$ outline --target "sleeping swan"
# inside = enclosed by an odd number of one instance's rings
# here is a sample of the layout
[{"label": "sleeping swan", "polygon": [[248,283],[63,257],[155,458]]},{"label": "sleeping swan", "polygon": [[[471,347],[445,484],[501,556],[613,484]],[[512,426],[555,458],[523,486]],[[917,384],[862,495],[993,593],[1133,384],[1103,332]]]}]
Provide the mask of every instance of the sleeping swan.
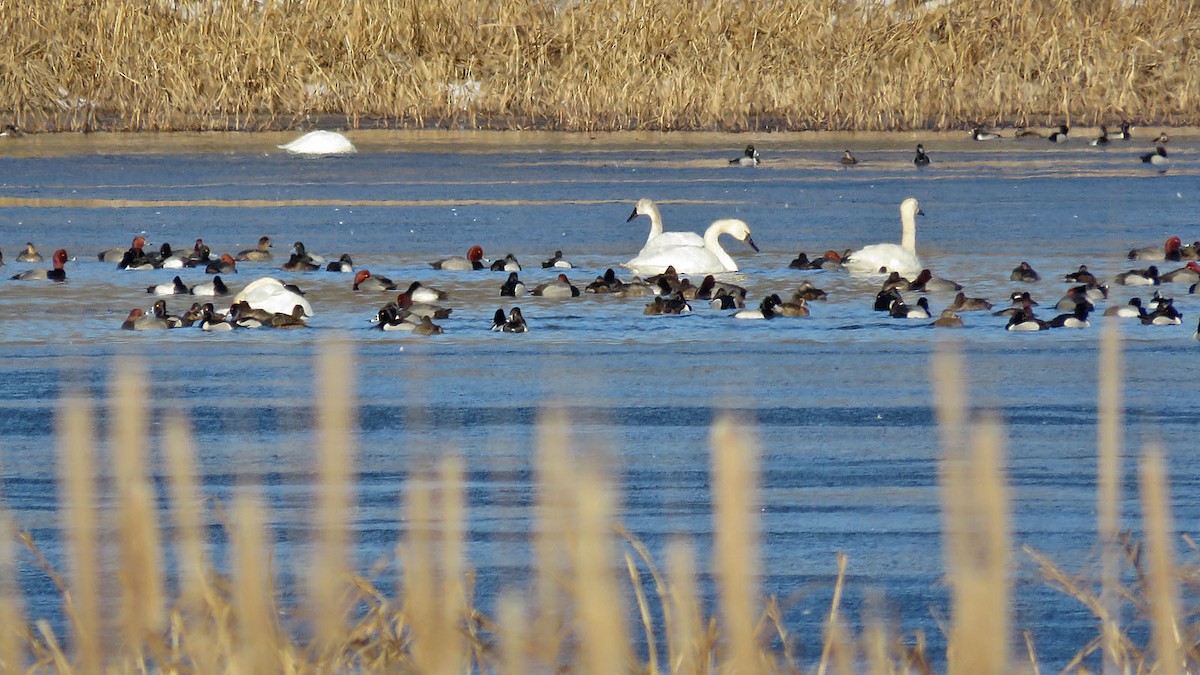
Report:
[{"label": "sleeping swan", "polygon": [[298,305],[302,308],[305,316],[313,317],[313,311],[311,305],[303,296],[288,288],[280,281],[271,277],[262,277],[252,282],[233,298],[231,305],[235,305],[239,302],[244,300],[253,308],[275,313],[292,314],[294,307]]},{"label": "sleeping swan", "polygon": [[664,247],[648,252],[644,251],[624,265],[642,276],[661,273],[672,265],[679,274],[717,274],[725,272],[736,272],[738,268],[736,263],[724,250],[718,242],[719,237],[725,233],[747,243],[755,252],[759,250],[751,238],[749,226],[745,222],[735,219],[724,219],[713,222],[706,231],[703,240],[703,246],[678,245]]},{"label": "sleeping swan", "polygon": [[651,227],[646,243],[638,255],[639,257],[652,251],[669,246],[704,246],[704,241],[701,236],[689,231],[664,232],[661,214],[656,204],[648,198],[642,198],[637,202],[633,211],[627,220],[629,223],[642,214],[651,218]]},{"label": "sleeping swan", "polygon": [[356,148],[347,137],[339,133],[321,130],[317,130],[308,133],[284,145],[277,146],[293,154],[320,155],[356,153]]},{"label": "sleeping swan", "polygon": [[881,268],[896,272],[903,276],[911,278],[920,273],[924,266],[916,254],[915,239],[915,215],[924,215],[916,199],[911,197],[904,200],[900,206],[902,233],[902,241],[900,245],[889,243],[874,244],[852,252],[844,263],[846,268],[853,274],[878,274]]}]

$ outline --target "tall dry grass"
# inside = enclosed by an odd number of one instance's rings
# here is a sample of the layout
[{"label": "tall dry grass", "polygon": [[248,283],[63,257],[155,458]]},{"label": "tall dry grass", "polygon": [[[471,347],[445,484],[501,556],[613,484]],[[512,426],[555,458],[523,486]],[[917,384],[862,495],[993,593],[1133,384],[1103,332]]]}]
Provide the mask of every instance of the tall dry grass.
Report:
[{"label": "tall dry grass", "polygon": [[[335,345],[320,356],[314,471],[320,490],[312,515],[314,551],[299,579],[308,585],[299,611],[281,605],[268,511],[258,486],[243,484],[228,509],[229,559],[221,571],[208,559],[202,524],[211,519],[199,488],[188,424],[176,414],[167,414],[162,448],[173,533],[165,545],[147,469],[148,452],[135,430],[147,416],[146,391],[129,367],[118,367],[113,390],[113,504],[100,497],[91,402],[75,396],[64,398],[59,418],[62,528],[69,552],[67,578],[59,578],[27,534],[19,533],[0,507],[0,671],[261,673],[378,672],[382,673],[543,672],[685,674],[700,673],[930,673],[941,662],[949,673],[1040,673],[1032,635],[1019,647],[1010,615],[1014,558],[1002,428],[993,416],[977,416],[967,407],[961,357],[952,348],[937,356],[933,375],[944,453],[939,469],[943,499],[946,580],[951,589],[946,654],[927,654],[922,636],[905,636],[869,606],[858,630],[841,607],[851,561],[841,554],[820,652],[810,664],[798,659],[778,601],[759,591],[758,449],[750,427],[721,415],[712,427],[713,558],[702,561],[683,537],[667,544],[663,572],[649,550],[617,525],[619,493],[603,467],[572,447],[569,422],[561,411],[548,410],[540,423],[536,456],[535,577],[530,588],[503,591],[494,616],[485,616],[475,604],[466,549],[465,461],[453,452],[405,481],[398,597],[389,597],[352,568],[354,429],[350,353]],[[1177,563],[1166,470],[1159,449],[1145,451],[1139,473],[1145,543],[1119,536],[1119,511],[1102,507],[1098,524],[1104,565],[1100,576],[1068,572],[1033,551],[1048,581],[1096,612],[1096,640],[1080,648],[1073,670],[1099,650],[1106,671],[1124,673],[1182,673],[1200,668],[1194,619],[1181,602],[1180,580],[1196,578],[1196,568]],[[1104,416],[1119,414],[1119,358],[1115,328],[1103,337],[1099,494],[1110,498],[1121,481],[1119,426]],[[47,621],[27,619],[16,577],[19,563],[41,565],[60,588],[69,636],[55,635]],[[714,614],[699,580],[701,567],[710,571],[715,590]],[[1134,621],[1151,628],[1146,639],[1124,631]],[[167,544],[173,548],[173,579],[166,581]]]},{"label": "tall dry grass", "polygon": [[1124,119],[1143,124],[1200,124],[1200,10],[1192,0],[929,0],[693,0],[436,0],[61,0],[50,2],[0,0],[0,112],[29,129],[247,129],[288,127],[318,121],[356,126],[538,128],[577,130],[670,129],[845,129],[878,130],[955,127],[970,124],[1087,124]]}]

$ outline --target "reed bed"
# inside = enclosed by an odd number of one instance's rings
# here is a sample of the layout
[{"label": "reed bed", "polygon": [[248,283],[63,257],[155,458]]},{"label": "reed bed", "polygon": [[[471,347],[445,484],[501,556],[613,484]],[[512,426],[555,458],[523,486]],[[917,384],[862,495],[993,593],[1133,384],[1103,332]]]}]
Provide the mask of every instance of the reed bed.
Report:
[{"label": "reed bed", "polygon": [[[223,510],[230,552],[223,567],[208,559],[203,524],[211,519],[196,480],[194,451],[184,418],[167,414],[163,442],[167,505],[159,509],[146,468],[150,451],[135,431],[149,404],[135,369],[118,363],[110,403],[115,417],[110,484],[99,485],[91,401],[66,396],[59,417],[62,530],[70,564],[63,577],[50,567],[34,542],[0,507],[0,671],[9,672],[317,673],[322,672],[453,673],[800,673],[929,673],[942,663],[947,673],[1038,673],[1035,639],[1027,633],[1020,649],[1010,614],[1014,557],[1002,426],[990,415],[975,416],[967,406],[961,356],[949,348],[936,357],[933,377],[944,455],[939,469],[943,499],[946,582],[951,589],[945,654],[929,654],[921,635],[906,635],[874,614],[851,618],[840,607],[850,562],[844,555],[831,562],[838,574],[819,652],[810,664],[798,658],[777,599],[759,591],[758,449],[752,428],[725,415],[714,421],[711,438],[713,555],[698,561],[691,543],[679,536],[665,548],[665,567],[616,522],[618,491],[603,467],[572,448],[569,420],[553,408],[543,415],[535,454],[534,577],[529,586],[503,592],[491,617],[476,607],[466,549],[465,463],[455,452],[410,476],[403,487],[403,535],[395,550],[400,575],[393,598],[351,564],[354,478],[352,359],[346,347],[331,345],[318,358],[323,389],[318,394],[313,476],[320,488],[312,513],[313,553],[299,577],[301,598],[285,605],[271,552],[270,516],[257,486],[247,483]],[[1181,673],[1200,668],[1195,614],[1182,600],[1181,583],[1193,584],[1200,568],[1178,562],[1162,450],[1150,446],[1142,455],[1139,472],[1144,542],[1119,533],[1119,513],[1103,508],[1098,524],[1103,572],[1069,571],[1031,550],[1048,582],[1095,611],[1096,639],[1081,648],[1069,671],[1088,661],[1114,673]],[[1103,338],[1099,495],[1109,498],[1121,481],[1117,431],[1120,362],[1114,325]],[[45,618],[27,618],[16,577],[18,565],[40,565],[59,587],[69,635],[56,635]],[[697,582],[701,569],[711,571],[712,596]]]},{"label": "reed bed", "polygon": [[1200,124],[1200,10],[1192,0],[703,0],[336,0],[61,0],[50,2],[0,1],[0,114],[29,130],[176,130],[289,128],[314,124],[416,128],[535,128],[573,130],[866,130],[945,129],[981,124],[1053,125],[1128,122],[1161,125]]}]

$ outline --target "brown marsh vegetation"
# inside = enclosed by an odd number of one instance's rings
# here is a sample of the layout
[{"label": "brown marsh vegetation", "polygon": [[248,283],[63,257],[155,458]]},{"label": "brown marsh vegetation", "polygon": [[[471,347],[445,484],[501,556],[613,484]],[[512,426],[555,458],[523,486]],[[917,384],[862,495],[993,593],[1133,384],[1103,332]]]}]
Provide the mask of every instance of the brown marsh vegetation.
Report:
[{"label": "brown marsh vegetation", "polygon": [[1200,124],[1200,10],[1192,0],[692,0],[331,0],[64,0],[57,2],[0,1],[0,115],[29,130],[159,130],[288,128],[309,125],[591,130],[661,129],[760,130],[848,129],[859,130],[945,129],[984,125],[1091,125],[1105,122],[1171,125]]},{"label": "brown marsh vegetation", "polygon": [[[355,672],[816,673],[927,673],[943,662],[948,673],[1040,673],[1035,638],[1012,625],[1010,576],[1014,558],[1002,428],[995,419],[967,411],[961,354],[943,348],[932,371],[944,455],[939,469],[944,519],[944,558],[950,597],[946,654],[927,654],[923,635],[900,635],[898,628],[870,615],[855,628],[839,606],[849,564],[844,556],[829,562],[838,574],[819,655],[799,658],[777,600],[758,591],[757,456],[753,431],[728,417],[717,418],[711,433],[713,559],[697,560],[686,537],[677,537],[659,561],[615,522],[617,491],[604,469],[572,451],[568,419],[551,409],[544,414],[533,458],[536,480],[533,587],[506,590],[491,617],[476,608],[465,538],[464,460],[450,453],[428,471],[414,471],[402,488],[404,533],[395,550],[401,577],[393,598],[351,565],[354,464],[351,356],[345,347],[330,344],[320,358],[313,478],[321,488],[311,516],[312,558],[301,562],[293,607],[283,603],[271,551],[270,516],[254,485],[244,485],[231,504],[208,505],[200,493],[187,421],[168,414],[161,452],[169,507],[158,510],[140,427],[147,414],[146,391],[134,368],[117,367],[111,396],[113,481],[98,485],[92,402],[67,396],[59,412],[60,513],[70,568],[53,571],[32,540],[0,509],[0,669],[66,672]],[[1120,359],[1115,323],[1103,335],[1098,462],[1098,554],[1073,573],[1029,550],[1049,584],[1076,598],[1096,616],[1096,639],[1079,647],[1077,662],[1103,663],[1107,673],[1180,673],[1200,667],[1195,620],[1181,600],[1181,588],[1192,588],[1198,568],[1177,563],[1166,479],[1160,450],[1149,446],[1140,458],[1141,544],[1121,532]],[[56,635],[46,620],[26,618],[16,580],[17,565],[41,565],[59,587],[68,635]],[[229,535],[230,555],[220,572],[205,551],[210,508],[218,508]],[[697,576],[711,569],[715,596],[711,617]]]}]

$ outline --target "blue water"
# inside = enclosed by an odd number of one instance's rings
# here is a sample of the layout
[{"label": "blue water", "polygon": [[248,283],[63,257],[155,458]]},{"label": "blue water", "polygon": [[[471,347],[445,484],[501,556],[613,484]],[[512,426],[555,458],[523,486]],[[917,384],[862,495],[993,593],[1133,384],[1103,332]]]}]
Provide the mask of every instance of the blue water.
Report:
[{"label": "blue water", "polygon": [[[1074,570],[1094,559],[1097,329],[1008,334],[1003,317],[967,312],[965,329],[949,334],[870,310],[878,280],[786,269],[794,255],[899,240],[898,202],[919,197],[918,249],[934,271],[1001,305],[1013,289],[1029,288],[1048,318],[1067,284],[1057,280],[1083,263],[1103,278],[1134,267],[1124,253],[1174,236],[1200,240],[1194,214],[1200,191],[1194,138],[1172,140],[1173,167],[1161,175],[1137,161],[1149,143],[1135,140],[1106,149],[1032,141],[974,144],[957,135],[571,135],[365,132],[353,135],[358,155],[310,160],[280,153],[278,135],[36,136],[0,144],[0,273],[0,459],[5,504],[60,568],[54,421],[60,395],[70,389],[104,397],[116,356],[143,374],[153,402],[145,433],[154,443],[154,475],[163,475],[157,442],[163,412],[183,410],[193,422],[204,495],[226,506],[243,482],[260,483],[271,512],[281,578],[303,573],[313,492],[315,357],[326,339],[348,340],[354,348],[359,466],[356,555],[362,570],[394,556],[406,477],[452,449],[464,457],[468,474],[470,563],[478,572],[478,605],[489,611],[499,590],[528,584],[535,424],[548,405],[567,410],[578,450],[606,459],[620,491],[620,520],[658,556],[669,537],[686,533],[706,562],[712,537],[708,450],[709,424],[724,409],[747,421],[761,448],[762,588],[780,598],[803,660],[816,658],[840,550],[849,556],[847,603],[852,621],[880,593],[897,632],[924,631],[934,652],[945,648],[937,621],[948,614],[941,555],[937,429],[931,405],[931,353],[944,341],[965,353],[970,403],[1003,419],[1013,495],[1015,626],[1031,632],[1044,666],[1060,667],[1097,633],[1087,611],[1043,585],[1020,546],[1031,546]],[[515,253],[531,286],[554,278],[538,264],[559,248],[576,267],[567,274],[580,287],[632,257],[646,240],[647,218],[625,223],[635,201],[644,196],[659,201],[667,228],[700,231],[713,219],[736,216],[749,223],[761,253],[726,240],[742,271],[726,277],[749,288],[752,300],[810,281],[830,294],[807,318],[743,323],[698,302],[689,317],[643,317],[645,299],[587,295],[571,300],[498,298],[505,273],[432,271],[427,263],[481,245],[489,259]],[[117,330],[130,309],[151,304],[145,289],[179,273],[189,285],[205,279],[202,270],[119,272],[94,255],[136,235],[182,247],[201,237],[217,253],[251,248],[264,233],[275,241],[276,263],[241,263],[232,288],[269,273],[302,286],[316,311],[308,330],[207,334],[195,329],[143,334]],[[1146,441],[1160,442],[1168,453],[1176,527],[1189,534],[1200,515],[1200,471],[1191,456],[1198,405],[1187,380],[1200,344],[1191,339],[1200,301],[1176,284],[1162,287],[1186,316],[1181,327],[1124,326],[1126,427],[1125,527],[1139,530],[1134,456]],[[355,294],[347,275],[282,273],[277,266],[295,240],[328,257],[351,253],[357,266],[405,283],[415,278],[451,293],[444,335],[428,338],[372,330],[369,320],[391,294]],[[25,240],[74,255],[64,285],[6,279],[32,265],[13,262]],[[62,627],[59,597],[47,577],[26,560],[21,570],[30,614]],[[532,332],[514,336],[489,332],[493,311],[515,304],[523,308]],[[1036,285],[1009,282],[1008,273],[1024,259],[1044,276]],[[765,161],[755,169],[726,165],[750,141]],[[925,143],[934,165],[920,172],[910,164],[915,142]],[[1115,286],[1106,307],[1148,291]],[[836,162],[846,147],[862,161],[848,170]],[[107,410],[97,408],[97,437],[107,439]],[[223,535],[214,527],[214,552],[223,561]],[[951,296],[930,294],[935,315]],[[176,312],[191,302],[167,298]]]}]

